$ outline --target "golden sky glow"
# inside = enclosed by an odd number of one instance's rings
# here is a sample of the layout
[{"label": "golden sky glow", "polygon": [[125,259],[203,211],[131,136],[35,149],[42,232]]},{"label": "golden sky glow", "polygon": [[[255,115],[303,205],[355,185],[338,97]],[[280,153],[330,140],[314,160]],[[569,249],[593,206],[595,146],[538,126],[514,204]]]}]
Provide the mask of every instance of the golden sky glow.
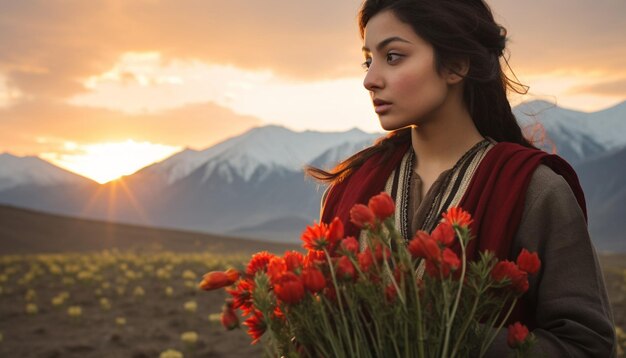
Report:
[{"label": "golden sky glow", "polygon": [[[38,156],[99,181],[127,174],[184,147],[202,149],[257,125],[278,124],[297,130],[346,130],[355,126],[367,131],[381,131],[362,81],[362,51],[355,19],[361,0],[299,2],[287,0],[209,2],[152,0],[98,0],[79,2],[21,0],[0,4],[0,152]],[[626,100],[626,40],[625,1],[604,1],[532,0],[526,1],[488,0],[498,21],[508,28],[510,63],[520,81],[530,86],[529,96],[512,99],[514,103],[543,98],[564,107],[592,112]]]},{"label": "golden sky glow", "polygon": [[136,142],[132,140],[122,142],[100,143],[85,145],[79,145],[73,142],[64,142],[64,149],[72,154],[60,154],[56,152],[45,152],[40,154],[41,158],[49,161],[58,166],[94,180],[100,183],[104,183],[122,176],[131,174],[136,171],[138,167],[143,167],[166,158],[182,149],[182,148],[149,143],[150,142]]}]

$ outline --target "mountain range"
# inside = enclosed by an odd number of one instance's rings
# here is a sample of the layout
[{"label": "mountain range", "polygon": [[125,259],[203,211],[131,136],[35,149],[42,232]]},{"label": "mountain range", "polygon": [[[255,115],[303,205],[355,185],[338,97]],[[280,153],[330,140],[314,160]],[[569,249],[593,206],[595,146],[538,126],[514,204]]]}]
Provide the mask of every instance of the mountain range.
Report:
[{"label": "mountain range", "polygon": [[[304,176],[303,167],[308,164],[327,169],[359,150],[373,143],[382,133],[366,133],[357,129],[344,132],[295,132],[279,126],[257,127],[204,150],[186,149],[162,161],[144,168],[133,174],[102,185],[54,166],[36,157],[16,157],[10,154],[0,154],[0,203],[64,215],[126,223],[287,242],[297,242],[303,227],[318,218],[323,187]],[[514,112],[525,131],[544,138],[539,144],[544,150],[556,152],[570,162],[577,171],[587,197],[590,231],[598,249],[606,251],[626,251],[624,236],[626,211],[622,204],[626,198],[626,122],[626,102],[600,112],[586,113],[568,110],[547,102],[533,101],[514,108]]]}]

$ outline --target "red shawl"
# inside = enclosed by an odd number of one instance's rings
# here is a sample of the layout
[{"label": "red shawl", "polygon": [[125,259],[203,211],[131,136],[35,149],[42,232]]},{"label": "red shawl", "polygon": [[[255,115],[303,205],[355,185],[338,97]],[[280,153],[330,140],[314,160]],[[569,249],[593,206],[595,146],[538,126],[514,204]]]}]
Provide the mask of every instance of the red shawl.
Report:
[{"label": "red shawl", "polygon": [[[474,221],[472,231],[477,237],[468,248],[469,258],[476,258],[476,244],[480,251],[489,250],[495,253],[500,260],[509,258],[512,241],[520,222],[525,200],[526,191],[532,175],[539,164],[545,164],[567,181],[586,217],[586,206],[583,192],[573,168],[564,160],[558,156],[512,143],[502,142],[497,144],[488,152],[479,165],[459,206],[472,214]],[[386,183],[393,170],[397,168],[411,143],[405,143],[397,148],[388,158],[383,158],[381,154],[376,154],[367,160],[362,166],[341,182],[332,186],[323,205],[321,222],[329,223],[336,216],[345,223],[345,235],[358,237],[359,229],[349,221],[349,211],[356,203],[367,204],[369,198],[383,191]],[[489,225],[482,225],[483,221]]]}]

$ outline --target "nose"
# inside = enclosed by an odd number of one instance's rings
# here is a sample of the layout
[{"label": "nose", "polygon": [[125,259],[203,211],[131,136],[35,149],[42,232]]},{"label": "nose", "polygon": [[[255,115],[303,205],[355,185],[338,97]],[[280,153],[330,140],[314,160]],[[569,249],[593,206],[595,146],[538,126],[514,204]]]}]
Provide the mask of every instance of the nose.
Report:
[{"label": "nose", "polygon": [[363,81],[363,85],[367,90],[372,91],[379,89],[383,87],[383,81],[382,77],[375,67],[372,63],[369,67]]}]

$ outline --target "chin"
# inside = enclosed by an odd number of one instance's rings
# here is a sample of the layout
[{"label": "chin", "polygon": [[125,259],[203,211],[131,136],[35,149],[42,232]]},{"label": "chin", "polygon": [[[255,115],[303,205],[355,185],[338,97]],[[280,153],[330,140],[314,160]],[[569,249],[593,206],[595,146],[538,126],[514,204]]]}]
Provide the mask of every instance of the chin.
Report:
[{"label": "chin", "polygon": [[381,124],[382,129],[386,130],[387,131],[392,131],[397,130],[408,127],[414,125],[414,123],[407,123],[407,121],[405,121],[389,118],[383,118],[386,116],[379,116],[380,126]]}]

